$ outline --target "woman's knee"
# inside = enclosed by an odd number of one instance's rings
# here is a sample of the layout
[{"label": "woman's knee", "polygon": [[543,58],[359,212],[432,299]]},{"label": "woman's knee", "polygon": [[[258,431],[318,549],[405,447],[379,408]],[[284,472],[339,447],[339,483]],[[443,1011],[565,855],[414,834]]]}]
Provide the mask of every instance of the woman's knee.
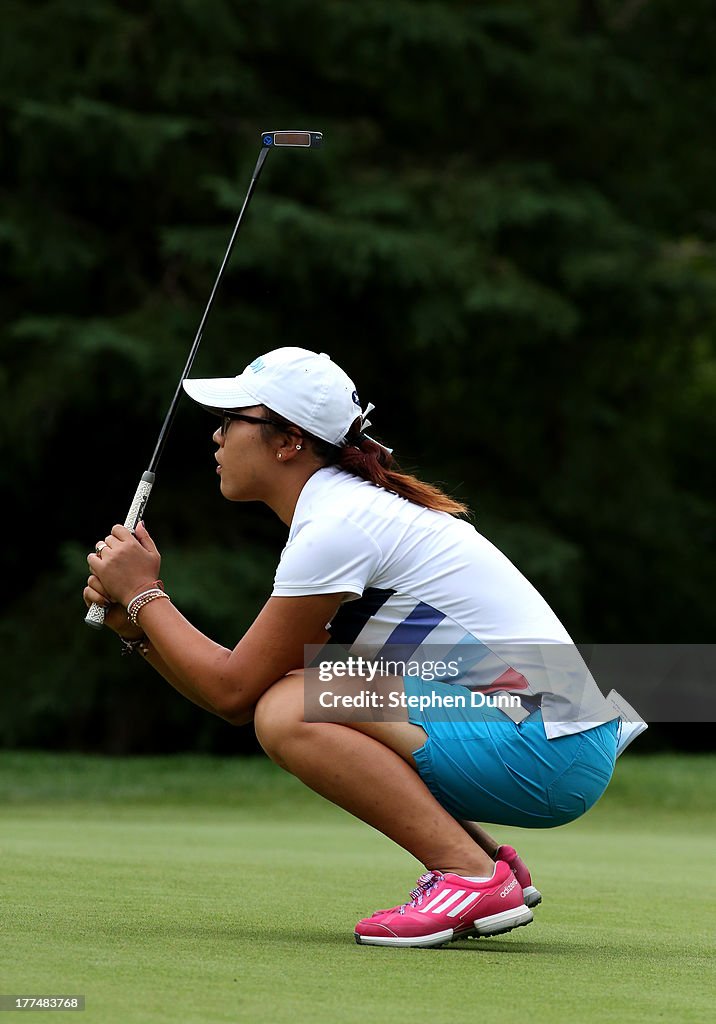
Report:
[{"label": "woman's knee", "polygon": [[282,754],[286,744],[295,734],[303,723],[303,680],[293,675],[288,675],[271,686],[260,698],[254,711],[254,724],[257,738],[261,746],[268,756],[282,767],[286,767]]}]

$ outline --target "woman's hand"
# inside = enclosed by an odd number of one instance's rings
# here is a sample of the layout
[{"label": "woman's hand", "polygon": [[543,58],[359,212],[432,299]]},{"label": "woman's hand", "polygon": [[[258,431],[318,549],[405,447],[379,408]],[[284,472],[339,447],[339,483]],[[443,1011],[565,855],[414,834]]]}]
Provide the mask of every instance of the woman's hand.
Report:
[{"label": "woman's hand", "polygon": [[145,527],[140,523],[133,534],[124,526],[115,524],[110,535],[98,543],[99,553],[93,552],[86,557],[92,574],[84,594],[87,603],[89,593],[100,596],[101,603],[119,604],[126,607],[132,597],[155,584],[160,572],[161,556]]},{"label": "woman's hand", "polygon": [[98,577],[93,574],[88,577],[87,585],[83,592],[83,598],[88,608],[93,604],[100,604],[105,610],[104,624],[120,636],[129,640],[142,639],[144,634],[141,628],[135,625],[129,620],[126,610],[122,605],[111,602]]}]

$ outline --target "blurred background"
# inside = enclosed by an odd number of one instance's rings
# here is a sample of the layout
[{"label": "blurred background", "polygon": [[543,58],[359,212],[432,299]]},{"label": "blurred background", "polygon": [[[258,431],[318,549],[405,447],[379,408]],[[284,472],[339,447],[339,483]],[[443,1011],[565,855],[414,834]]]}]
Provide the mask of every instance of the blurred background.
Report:
[{"label": "blurred background", "polygon": [[[476,527],[500,547],[544,594],[578,643],[703,643],[713,641],[716,403],[716,22],[708,0],[533,0],[410,2],[403,0],[166,0],[6,1],[0,38],[1,498],[8,517],[2,555],[0,745],[109,753],[250,752],[257,749],[251,728],[236,730],[191,706],[136,658],[121,658],[116,637],[83,626],[86,553],[124,515],[151,453],[251,176],[264,128],[323,130],[323,150],[271,152],[204,336],[193,376],[234,375],[260,352],[285,344],[325,350],[356,379],[362,400],[376,403],[373,432],[394,448],[401,463],[470,504]],[[214,478],[212,420],[186,400],[180,408],[145,519],[163,554],[162,578],[182,612],[214,639],[233,647],[267,597],[286,531],[266,508],[225,503]],[[654,726],[632,749],[708,749],[710,725]]]}]

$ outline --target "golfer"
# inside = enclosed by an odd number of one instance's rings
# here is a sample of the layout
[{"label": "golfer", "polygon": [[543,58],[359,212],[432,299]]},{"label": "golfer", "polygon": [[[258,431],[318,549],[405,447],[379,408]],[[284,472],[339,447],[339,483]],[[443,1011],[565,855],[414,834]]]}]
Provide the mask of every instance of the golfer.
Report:
[{"label": "golfer", "polygon": [[[466,509],[437,488],[399,471],[389,450],[370,438],[354,383],[327,355],[283,347],[257,358],[238,377],[183,381],[188,396],[222,419],[213,436],[221,493],[230,501],[261,501],[289,528],[269,600],[232,651],[201,634],[180,612],[160,582],[160,553],[142,523],[134,534],[118,524],[87,558],[91,571],[83,600],[106,607],[106,624],[186,698],[237,726],[253,721],[258,740],[270,758],[320,794],[385,834],[426,866],[406,902],[359,920],[354,933],[359,944],[433,947],[463,936],[498,934],[529,923],[540,895],[515,849],[497,843],[477,822],[546,829],[576,819],[598,800],[611,778],[617,749],[618,720],[590,678],[575,685],[573,672],[546,667],[542,652],[574,650],[569,635],[544,600],[511,562],[461,517]],[[451,659],[466,669],[429,680],[409,673],[393,680],[408,705],[404,721],[388,721],[372,711],[368,721],[314,721],[305,712],[304,646],[329,642],[348,652],[424,652],[430,644],[465,655]],[[441,694],[481,698],[446,711]],[[493,707],[497,695],[519,698],[520,708]],[[529,652],[521,662],[504,654],[516,647]]]}]

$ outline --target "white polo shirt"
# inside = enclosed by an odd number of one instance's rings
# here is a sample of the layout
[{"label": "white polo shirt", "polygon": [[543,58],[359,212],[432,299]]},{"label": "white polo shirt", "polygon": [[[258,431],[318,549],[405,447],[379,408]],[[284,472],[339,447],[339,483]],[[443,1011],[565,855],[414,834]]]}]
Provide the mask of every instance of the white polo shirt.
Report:
[{"label": "white polo shirt", "polygon": [[334,466],[316,471],[301,491],[274,581],[273,596],[289,597],[333,593],[347,595],[329,627],[332,642],[368,658],[392,657],[397,649],[405,660],[419,660],[428,650],[459,658],[462,669],[459,678],[445,679],[476,689],[540,696],[546,732],[550,738],[580,731],[616,717],[593,680],[562,624],[535,588],[499,550],[469,524],[450,515],[423,508]]}]

